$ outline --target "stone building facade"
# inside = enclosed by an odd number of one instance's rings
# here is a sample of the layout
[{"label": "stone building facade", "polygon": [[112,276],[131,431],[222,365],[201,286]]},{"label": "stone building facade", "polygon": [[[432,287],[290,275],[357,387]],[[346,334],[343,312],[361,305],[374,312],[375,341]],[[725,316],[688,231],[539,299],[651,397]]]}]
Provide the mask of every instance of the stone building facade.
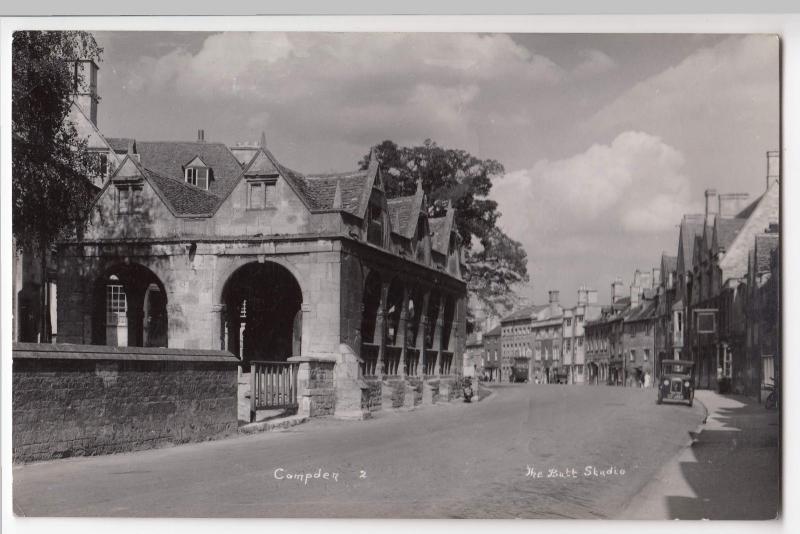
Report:
[{"label": "stone building facade", "polygon": [[[203,130],[193,142],[145,142],[132,139],[109,139],[111,145],[126,153],[91,206],[89,226],[82,236],[59,244],[58,330],[61,342],[226,350],[240,356],[245,367],[254,360],[285,361],[297,357],[336,361],[338,365],[356,367],[350,387],[375,390],[420,388],[423,381],[434,383],[438,389],[440,379],[461,375],[466,334],[466,287],[453,208],[440,218],[429,218],[422,186],[410,197],[386,199],[382,175],[373,156],[366,171],[307,176],[281,165],[264,144],[233,147],[206,141]],[[337,391],[337,401],[346,406],[344,391]]]},{"label": "stone building facade", "polygon": [[501,339],[501,325],[497,325],[483,335],[483,347],[484,351],[483,360],[483,376],[485,380],[492,382],[499,382],[501,377],[501,354],[502,350]]}]

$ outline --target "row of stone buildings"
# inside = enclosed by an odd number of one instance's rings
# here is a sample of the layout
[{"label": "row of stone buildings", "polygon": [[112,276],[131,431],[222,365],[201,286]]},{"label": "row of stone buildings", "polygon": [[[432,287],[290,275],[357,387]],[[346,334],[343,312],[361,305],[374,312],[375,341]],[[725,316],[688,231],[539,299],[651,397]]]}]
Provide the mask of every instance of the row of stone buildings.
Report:
[{"label": "row of stone buildings", "polygon": [[719,194],[714,190],[705,191],[705,213],[683,215],[675,253],[663,253],[658,266],[646,271],[636,270],[627,293],[619,278],[611,284],[611,302],[601,305],[594,290],[580,288],[575,308],[562,308],[557,291],[549,291],[549,304],[523,307],[500,320],[500,325],[479,337],[474,334],[467,342],[474,354],[482,354],[479,374],[489,380],[605,384],[639,386],[654,384],[659,375],[659,362],[665,359],[684,359],[696,362],[696,381],[699,388],[719,388],[759,398],[763,385],[778,377],[780,365],[780,248],[779,225],[780,186],[778,153],[769,151],[765,191],[754,200],[744,193]]}]

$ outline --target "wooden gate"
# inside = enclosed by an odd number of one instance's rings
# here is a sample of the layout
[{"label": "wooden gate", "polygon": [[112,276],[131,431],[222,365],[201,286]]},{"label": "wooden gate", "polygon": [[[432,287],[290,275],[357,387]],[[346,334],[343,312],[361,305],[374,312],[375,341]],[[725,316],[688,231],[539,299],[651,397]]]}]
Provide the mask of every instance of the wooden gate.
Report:
[{"label": "wooden gate", "polygon": [[260,409],[289,409],[298,407],[297,376],[299,364],[290,362],[251,361],[250,390],[250,422],[255,421],[256,411]]}]

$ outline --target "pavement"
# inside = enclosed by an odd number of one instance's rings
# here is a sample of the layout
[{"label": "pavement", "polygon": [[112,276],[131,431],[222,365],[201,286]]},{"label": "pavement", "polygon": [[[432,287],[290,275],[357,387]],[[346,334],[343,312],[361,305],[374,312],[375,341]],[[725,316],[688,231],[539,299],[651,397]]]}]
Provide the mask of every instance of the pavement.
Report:
[{"label": "pavement", "polygon": [[626,507],[687,444],[689,436],[706,417],[702,406],[656,405],[654,390],[617,387],[513,384],[492,387],[493,394],[483,402],[441,404],[404,412],[382,411],[367,421],[343,421],[317,417],[299,426],[223,440],[107,456],[57,460],[13,467],[13,510],[23,516],[190,517],[547,518],[618,518]]},{"label": "pavement", "polygon": [[767,411],[764,406],[749,398],[735,395],[721,395],[713,391],[699,390],[694,398],[707,409],[707,421],[691,433],[691,441],[676,457],[669,461],[640,494],[635,497],[620,516],[626,519],[695,519],[764,520],[776,518],[779,512],[780,490],[779,412]]}]

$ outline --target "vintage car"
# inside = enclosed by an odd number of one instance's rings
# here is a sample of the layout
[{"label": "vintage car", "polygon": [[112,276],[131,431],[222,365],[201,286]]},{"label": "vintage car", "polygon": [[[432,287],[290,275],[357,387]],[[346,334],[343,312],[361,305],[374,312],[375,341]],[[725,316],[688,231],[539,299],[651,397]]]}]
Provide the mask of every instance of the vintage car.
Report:
[{"label": "vintage car", "polygon": [[658,386],[658,392],[657,403],[660,404],[665,401],[672,401],[687,402],[689,406],[693,406],[694,390],[694,362],[682,360],[665,360],[661,362],[661,377]]}]

